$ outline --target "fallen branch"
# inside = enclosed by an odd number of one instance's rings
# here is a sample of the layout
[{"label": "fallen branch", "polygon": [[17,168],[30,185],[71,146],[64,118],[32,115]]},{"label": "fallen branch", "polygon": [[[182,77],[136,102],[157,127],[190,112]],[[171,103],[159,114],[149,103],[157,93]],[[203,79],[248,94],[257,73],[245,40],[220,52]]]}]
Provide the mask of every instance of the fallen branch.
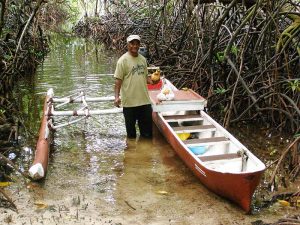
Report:
[{"label": "fallen branch", "polygon": [[0,154],[0,160],[3,160],[4,161],[11,166],[23,176],[24,178],[31,179],[31,178],[19,169],[12,161],[7,158],[1,153]]},{"label": "fallen branch", "polygon": [[125,202],[131,209],[136,210],[136,208],[135,208],[128,203],[128,201],[125,201]]},{"label": "fallen branch", "polygon": [[300,137],[299,137],[295,139],[284,151],[280,157],[276,166],[271,177],[269,184],[269,186],[272,186],[273,185],[275,181],[275,177],[278,170],[282,162],[287,154],[298,141],[300,141]]},{"label": "fallen branch", "polygon": [[8,202],[10,202],[10,203],[16,210],[18,212],[17,208],[13,201],[12,200],[1,187],[0,189],[0,193],[5,197]]}]

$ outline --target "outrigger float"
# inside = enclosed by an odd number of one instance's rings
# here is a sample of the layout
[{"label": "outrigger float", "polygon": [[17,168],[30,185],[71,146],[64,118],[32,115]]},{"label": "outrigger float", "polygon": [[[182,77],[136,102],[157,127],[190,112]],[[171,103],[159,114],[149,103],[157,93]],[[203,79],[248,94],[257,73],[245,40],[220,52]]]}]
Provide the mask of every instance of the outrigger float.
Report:
[{"label": "outrigger float", "polygon": [[[265,165],[231,134],[207,114],[204,110],[206,106],[206,100],[202,97],[190,89],[184,90],[179,90],[166,79],[158,85],[148,85],[149,93],[153,109],[153,120],[161,132],[174,150],[191,170],[207,188],[217,194],[234,202],[247,212],[251,211],[251,199],[256,188],[265,169]],[[101,110],[89,110],[86,102],[109,101],[113,101],[114,97],[108,97],[88,98],[82,93],[76,97],[60,98],[54,98],[52,89],[50,89],[45,100],[43,118],[41,124],[39,139],[37,145],[35,158],[32,166],[29,170],[29,173],[32,178],[38,180],[45,176],[47,169],[49,153],[49,135],[51,131],[63,126],[77,122],[91,115],[118,113],[122,112],[122,108],[107,109]],[[84,107],[76,111],[55,111],[54,103],[59,103],[56,108],[72,102],[82,102]],[[53,116],[82,116],[84,117],[59,125],[55,126],[52,121]],[[161,92],[162,85],[166,85],[170,88],[174,95],[172,100],[164,101],[159,100],[158,97]]]},{"label": "outrigger float", "polygon": [[[35,156],[33,163],[29,170],[30,177],[34,180],[39,180],[45,177],[47,171],[49,155],[50,141],[51,132],[55,131],[60,128],[69,125],[76,123],[82,120],[87,118],[92,115],[98,115],[120,113],[122,112],[122,108],[118,108],[97,110],[90,110],[88,106],[88,102],[100,102],[113,101],[115,97],[86,97],[82,90],[79,94],[61,98],[54,97],[54,93],[52,88],[47,91],[47,94],[44,102],[43,113],[39,132],[39,136],[36,147]],[[69,103],[82,103],[82,107],[77,110],[69,111],[61,111],[55,110]],[[53,122],[53,117],[58,117],[61,116],[67,116],[80,117],[69,121],[68,122],[56,125]]]}]

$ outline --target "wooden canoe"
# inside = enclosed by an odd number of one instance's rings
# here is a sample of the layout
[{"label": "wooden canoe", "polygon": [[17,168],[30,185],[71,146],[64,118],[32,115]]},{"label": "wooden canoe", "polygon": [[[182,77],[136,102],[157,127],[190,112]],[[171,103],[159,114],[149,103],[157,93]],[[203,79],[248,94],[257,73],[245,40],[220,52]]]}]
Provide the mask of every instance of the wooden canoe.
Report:
[{"label": "wooden canoe", "polygon": [[153,120],[174,150],[206,187],[215,193],[236,203],[244,210],[248,213],[251,211],[251,200],[254,192],[260,181],[262,175],[265,169],[265,165],[232,135],[208,115],[203,110],[206,105],[205,99],[191,90],[184,91],[178,90],[169,82],[168,83],[176,97],[171,101],[158,101],[157,96],[160,90],[149,90],[149,94],[152,102],[153,110]]}]

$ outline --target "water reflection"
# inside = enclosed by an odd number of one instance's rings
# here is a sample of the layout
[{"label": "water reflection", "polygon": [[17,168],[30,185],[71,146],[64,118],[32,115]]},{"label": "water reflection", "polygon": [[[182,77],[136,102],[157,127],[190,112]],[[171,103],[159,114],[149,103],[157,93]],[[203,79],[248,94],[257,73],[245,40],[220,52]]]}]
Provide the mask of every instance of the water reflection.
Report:
[{"label": "water reflection", "polygon": [[[84,88],[96,96],[104,93],[108,94],[113,92],[109,84],[112,78],[107,76],[99,76],[97,74],[112,73],[114,69],[115,56],[112,54],[103,54],[102,46],[98,46],[85,41],[84,39],[74,39],[55,36],[52,41],[51,51],[43,65],[38,72],[37,79],[36,93],[43,93],[51,87],[54,88],[55,93],[59,96],[69,94],[75,90]],[[101,55],[98,55],[98,51],[100,51]]]}]

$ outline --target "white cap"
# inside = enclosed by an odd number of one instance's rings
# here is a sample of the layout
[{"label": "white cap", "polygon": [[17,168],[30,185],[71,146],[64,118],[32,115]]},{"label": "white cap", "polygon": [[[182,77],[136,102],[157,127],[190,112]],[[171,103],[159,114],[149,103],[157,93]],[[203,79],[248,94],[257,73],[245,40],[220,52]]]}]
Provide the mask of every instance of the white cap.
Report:
[{"label": "white cap", "polygon": [[140,41],[141,39],[139,35],[131,35],[127,37],[127,43],[131,42],[132,40],[136,40]]},{"label": "white cap", "polygon": [[29,169],[29,173],[30,177],[34,179],[35,180],[37,180],[43,178],[45,174],[44,169],[41,163],[38,163],[36,164],[30,167],[32,168]]}]

